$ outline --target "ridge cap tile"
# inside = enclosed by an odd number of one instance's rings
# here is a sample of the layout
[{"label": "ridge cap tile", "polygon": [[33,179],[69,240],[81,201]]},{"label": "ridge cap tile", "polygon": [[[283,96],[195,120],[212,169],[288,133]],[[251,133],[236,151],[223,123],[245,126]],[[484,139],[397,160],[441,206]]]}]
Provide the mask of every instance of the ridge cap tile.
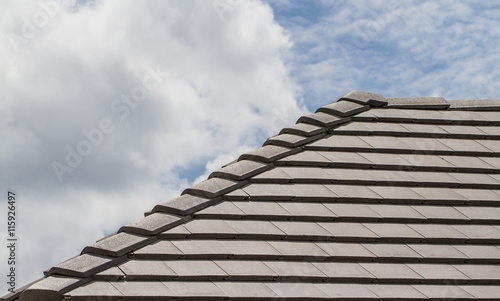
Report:
[{"label": "ridge cap tile", "polygon": [[323,133],[327,131],[327,128],[319,126],[306,123],[296,123],[295,125],[288,127],[282,129],[279,133],[280,134],[292,134],[304,136],[308,137]]},{"label": "ridge cap tile", "polygon": [[331,103],[327,105],[321,107],[315,112],[323,112],[331,115],[335,115],[341,117],[346,117],[360,113],[368,110],[371,108],[367,105],[363,105],[349,100],[339,100]]},{"label": "ridge cap tile", "polygon": [[371,106],[383,106],[387,105],[387,101],[386,100],[382,95],[370,92],[361,91],[357,90],[353,90],[348,93],[337,100],[349,100],[363,104],[368,104]]},{"label": "ridge cap tile", "polygon": [[222,168],[213,172],[209,175],[209,179],[215,177],[233,179],[231,180],[241,181],[245,180],[260,173],[272,168],[273,164],[266,163],[244,159]]},{"label": "ridge cap tile", "polygon": [[61,295],[82,285],[91,281],[91,277],[85,278],[78,278],[59,276],[55,275],[41,279],[43,280],[38,281],[31,285],[23,291],[19,297],[19,301],[48,301],[61,300]]},{"label": "ridge cap tile", "polygon": [[178,197],[156,205],[153,209],[151,213],[161,212],[173,214],[183,216],[189,215],[195,212],[210,206],[220,201],[221,199],[220,197],[216,198],[204,198],[199,196],[195,196],[190,194],[185,194]]},{"label": "ridge cap tile", "polygon": [[215,198],[220,196],[228,192],[232,191],[245,185],[247,181],[236,181],[228,179],[222,178],[210,178],[194,185],[186,189],[182,193],[182,195],[186,194],[190,194],[203,197],[211,198]]},{"label": "ridge cap tile", "polygon": [[76,277],[83,278],[87,277],[104,270],[116,264],[126,260],[126,255],[118,258],[112,258],[100,255],[86,253],[81,255],[76,256],[57,265],[49,269],[46,276],[50,276],[55,274],[59,275],[70,276]]},{"label": "ridge cap tile", "polygon": [[86,247],[82,250],[81,255],[86,253],[90,253],[102,255],[106,256],[119,257],[129,252],[139,248],[152,242],[157,239],[154,237],[148,237],[130,233],[120,232],[112,235],[100,240],[92,245]]},{"label": "ridge cap tile", "polygon": [[120,228],[119,232],[124,232],[140,234],[148,236],[157,234],[164,231],[176,226],[188,220],[191,217],[182,217],[176,216],[169,214],[160,212],[156,212],[141,219],[128,224]]},{"label": "ridge cap tile", "polygon": [[303,116],[298,119],[296,123],[305,123],[326,127],[331,127],[351,120],[350,119],[349,117],[340,117],[332,115],[327,113],[321,112],[317,112],[312,114]]},{"label": "ridge cap tile", "polygon": [[493,111],[500,111],[500,99],[464,99],[462,100],[447,100],[450,104],[450,110],[464,110]]},{"label": "ridge cap tile", "polygon": [[237,161],[245,160],[243,159],[258,161],[266,163],[271,163],[277,160],[302,151],[302,148],[289,148],[281,146],[273,145],[266,145],[254,150],[253,150],[241,155]]},{"label": "ridge cap tile", "polygon": [[441,97],[398,97],[394,98],[386,98],[388,103],[387,107],[390,108],[416,109],[442,109],[440,110],[446,109],[450,107],[450,103]]}]

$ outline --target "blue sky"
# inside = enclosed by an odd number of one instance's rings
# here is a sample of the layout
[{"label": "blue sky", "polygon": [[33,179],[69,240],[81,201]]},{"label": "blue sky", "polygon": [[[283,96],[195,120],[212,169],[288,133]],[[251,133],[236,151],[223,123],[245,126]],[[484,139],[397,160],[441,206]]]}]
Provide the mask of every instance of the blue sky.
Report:
[{"label": "blue sky", "polygon": [[[62,0],[18,1],[0,1],[0,58],[0,142],[0,191],[15,189],[19,196],[19,237],[19,286],[40,277],[42,271],[77,254],[86,246],[141,216],[156,204],[178,196],[185,188],[206,178],[210,172],[235,159],[242,153],[260,146],[267,138],[304,115],[352,90],[372,91],[388,97],[409,96],[441,96],[447,99],[500,98],[500,18],[500,6],[493,1],[474,2],[470,1],[285,1],[281,0],[129,1],[86,1]],[[5,252],[0,251],[0,271],[6,271]],[[0,290],[6,291],[5,281],[0,281]],[[5,215],[0,213],[0,224],[5,224]],[[0,236],[5,237],[5,230],[0,226]]]}]

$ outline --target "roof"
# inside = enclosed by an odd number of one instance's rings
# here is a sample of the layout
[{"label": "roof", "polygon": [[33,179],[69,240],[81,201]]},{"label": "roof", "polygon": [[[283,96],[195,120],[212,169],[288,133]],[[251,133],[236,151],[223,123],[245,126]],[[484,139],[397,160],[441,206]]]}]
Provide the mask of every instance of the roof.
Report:
[{"label": "roof", "polygon": [[207,180],[186,189],[180,197],[157,205],[143,219],[121,227],[119,231],[83,249],[81,254],[49,269],[43,278],[3,298],[7,300],[93,300],[102,297],[106,300],[201,299],[221,300],[246,299],[282,299],[403,300],[500,299],[500,100],[462,100],[448,101],[438,97],[410,98],[386,98],[374,93],[352,91],[313,114],[301,117],[295,125],[282,130],[279,135],[269,138],[261,148],[241,155],[238,160],[211,174]]}]

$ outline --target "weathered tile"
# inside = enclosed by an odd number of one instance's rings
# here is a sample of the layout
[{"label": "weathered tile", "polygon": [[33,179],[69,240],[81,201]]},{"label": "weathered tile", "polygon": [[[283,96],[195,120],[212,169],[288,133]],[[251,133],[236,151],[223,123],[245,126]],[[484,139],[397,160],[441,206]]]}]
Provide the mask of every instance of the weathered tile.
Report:
[{"label": "weathered tile", "polygon": [[375,255],[379,260],[388,261],[408,261],[410,260],[414,261],[423,257],[405,244],[394,244],[372,243],[365,243],[361,245]]},{"label": "weathered tile", "polygon": [[388,102],[387,106],[390,108],[415,109],[445,109],[450,107],[450,103],[445,100],[444,98],[440,97],[403,97],[401,98],[386,98],[387,103]]},{"label": "weathered tile", "polygon": [[458,231],[449,225],[423,224],[409,224],[408,226],[417,232],[425,238],[424,240],[427,241],[445,242],[450,241],[457,241],[457,240],[465,242],[468,237],[464,235],[459,231]]},{"label": "weathered tile", "polygon": [[221,195],[241,187],[247,183],[244,181],[235,181],[227,179],[219,178],[212,178],[201,182],[184,190],[182,194],[188,194],[195,195],[208,198],[215,198]]},{"label": "weathered tile", "polygon": [[311,184],[289,184],[285,185],[271,184],[251,184],[243,188],[245,192],[246,192],[250,195],[251,199],[266,200],[288,200],[295,199],[297,200],[302,199],[306,200],[313,199],[329,199],[337,197],[335,193],[323,185]]},{"label": "weathered tile", "polygon": [[214,284],[226,294],[230,298],[244,298],[250,300],[253,298],[274,298],[278,297],[270,288],[263,283],[259,282],[234,282],[227,281],[223,282],[214,282]]},{"label": "weathered tile", "polygon": [[356,149],[370,149],[373,147],[361,139],[361,138],[354,136],[333,135],[328,137],[328,136],[322,139],[309,144],[306,147],[306,149],[313,150],[324,150],[343,149],[347,149],[350,151]]},{"label": "weathered tile", "polygon": [[357,263],[326,262],[325,262],[313,262],[312,264],[327,276],[331,279],[341,279],[345,281],[351,281],[355,282],[364,281],[371,281],[376,280],[374,276],[360,265]]},{"label": "weathered tile", "polygon": [[451,109],[462,110],[475,110],[479,111],[486,110],[498,110],[500,103],[500,99],[468,99],[466,100],[451,100],[449,101]]},{"label": "weathered tile", "polygon": [[347,152],[330,152],[322,151],[317,153],[323,157],[329,160],[329,165],[336,166],[351,166],[354,164],[360,165],[362,167],[370,167],[377,163],[368,160],[359,153]]},{"label": "weathered tile", "polygon": [[422,279],[422,277],[404,264],[400,263],[360,263],[359,265],[380,281],[388,281],[390,280],[397,281],[401,283],[408,282],[413,282]]},{"label": "weathered tile", "polygon": [[177,276],[184,280],[222,280],[229,275],[221,269],[217,264],[210,260],[170,260],[162,262],[178,275]]},{"label": "weathered tile", "polygon": [[281,202],[280,205],[282,207],[291,214],[294,218],[294,220],[299,219],[302,217],[313,217],[317,219],[330,219],[332,220],[338,216],[327,208],[326,204],[316,203],[289,202]]},{"label": "weathered tile", "polygon": [[405,143],[405,139],[401,139],[397,137],[385,137],[365,136],[358,137],[370,146],[370,148],[374,148],[380,150],[406,150],[411,149],[409,145]]},{"label": "weathered tile", "polygon": [[62,275],[78,277],[82,278],[87,277],[96,273],[104,270],[126,259],[122,257],[118,258],[111,258],[98,255],[88,254],[84,254],[72,258],[53,267],[48,271],[47,276],[55,274]]},{"label": "weathered tile", "polygon": [[166,230],[174,227],[184,222],[188,218],[180,218],[180,217],[164,213],[156,212],[141,219],[120,228],[119,232],[135,233],[143,235],[155,235]]},{"label": "weathered tile", "polygon": [[278,275],[281,280],[286,279],[295,279],[295,280],[308,278],[319,279],[327,280],[327,276],[314,265],[313,263],[305,261],[264,261],[264,264],[274,271]]},{"label": "weathered tile", "polygon": [[197,212],[196,215],[199,216],[205,216],[209,215],[214,216],[222,216],[226,215],[236,217],[243,216],[246,214],[238,208],[233,202],[225,201],[216,205],[208,207]]},{"label": "weathered tile", "polygon": [[363,225],[377,236],[386,241],[402,241],[400,240],[409,241],[413,241],[422,239],[424,237],[412,229],[408,225],[402,224],[397,224],[375,223],[364,223]]},{"label": "weathered tile", "polygon": [[440,245],[418,244],[408,244],[408,246],[418,253],[426,260],[433,260],[438,259],[443,262],[462,260],[464,261],[469,258],[452,245]]},{"label": "weathered tile", "polygon": [[227,298],[227,294],[223,293],[214,283],[210,282],[197,281],[193,282],[175,281],[171,281],[167,282],[161,282],[173,292],[173,296],[179,297],[181,298],[185,297],[190,298],[202,297],[215,298]]},{"label": "weathered tile", "polygon": [[376,256],[361,244],[357,243],[318,242],[317,241],[316,245],[326,252],[328,256],[333,257],[337,259],[343,259],[354,258],[361,259],[359,258],[366,259],[372,259],[376,257]]},{"label": "weathered tile", "polygon": [[127,280],[149,280],[154,281],[161,280],[174,279],[177,275],[173,270],[162,261],[152,260],[130,260],[118,266],[125,274]]},{"label": "weathered tile", "polygon": [[407,285],[367,285],[368,290],[369,289],[383,300],[391,300],[391,298],[400,299],[405,299],[416,300],[425,299],[426,297],[418,291],[411,286]]},{"label": "weathered tile", "polygon": [[189,194],[185,194],[179,197],[157,205],[153,208],[153,212],[162,212],[174,214],[179,215],[188,215],[192,213],[202,209],[210,206],[220,201],[220,198],[211,199],[203,198],[198,196],[194,196]]},{"label": "weathered tile", "polygon": [[340,117],[334,116],[326,113],[320,112],[300,117],[297,122],[298,123],[304,123],[325,127],[330,127],[346,122],[350,120],[349,117]]},{"label": "weathered tile", "polygon": [[278,216],[282,216],[287,217],[291,214],[287,211],[276,202],[255,202],[249,201],[247,202],[236,202],[234,203],[240,210],[244,212],[245,215],[250,216],[269,215]]},{"label": "weathered tile", "polygon": [[276,221],[272,223],[288,236],[291,237],[308,237],[308,239],[316,238],[317,239],[327,239],[332,235],[322,227],[316,223],[312,222],[292,221]]},{"label": "weathered tile", "polygon": [[360,223],[328,223],[320,222],[318,224],[329,232],[337,240],[345,239],[354,240],[366,241],[367,240],[376,240],[379,236],[375,233],[368,227]]},{"label": "weathered tile", "polygon": [[351,284],[323,283],[313,284],[323,291],[331,298],[342,300],[379,300],[379,297],[369,290],[365,285],[359,284]]},{"label": "weathered tile", "polygon": [[330,160],[321,155],[317,152],[313,151],[307,151],[306,151],[286,157],[278,161],[278,163],[288,165],[292,165],[297,166],[295,165],[306,166],[328,166],[331,162]]},{"label": "weathered tile", "polygon": [[407,264],[406,266],[410,268],[424,278],[424,283],[430,283],[443,282],[448,283],[460,280],[464,282],[470,278],[468,277],[451,265],[443,264],[420,264]]},{"label": "weathered tile", "polygon": [[131,256],[133,258],[180,258],[184,253],[178,249],[172,242],[163,240],[162,241],[158,241],[154,243],[144,247],[134,252]]},{"label": "weathered tile", "polygon": [[312,141],[318,140],[326,134],[322,133],[317,135],[308,137],[292,134],[280,134],[276,136],[274,136],[268,139],[264,144],[265,145],[274,145],[292,148],[299,147]]},{"label": "weathered tile", "polygon": [[469,278],[475,281],[476,285],[479,282],[486,284],[497,284],[500,279],[500,267],[496,265],[481,265],[464,264],[460,265],[454,265],[452,266],[458,270]]},{"label": "weathered tile", "polygon": [[441,300],[445,299],[456,300],[466,299],[467,300],[473,298],[472,296],[459,287],[455,285],[413,285],[413,287],[423,294],[428,298],[432,299]]},{"label": "weathered tile", "polygon": [[[110,283],[112,282],[104,281],[93,281],[78,287],[75,289],[70,291],[64,295],[64,299],[74,299],[80,297],[84,297],[89,299],[95,296],[99,296],[98,298],[114,297],[118,298],[124,295]],[[32,300],[49,300],[47,299],[42,299],[42,297],[38,296],[39,298]],[[57,300],[60,298],[58,295],[58,298],[53,300]]]},{"label": "weathered tile", "polygon": [[459,287],[464,290],[471,295],[476,298],[480,300],[493,300],[498,299],[498,296],[500,296],[500,286],[497,285],[493,286],[484,286],[465,285]]},{"label": "weathered tile", "polygon": [[363,105],[350,101],[344,101],[340,100],[340,101],[333,102],[329,104],[319,108],[316,112],[321,112],[342,117],[346,117],[366,111],[370,109],[368,105]]},{"label": "weathered tile", "polygon": [[60,295],[72,290],[83,285],[91,280],[91,278],[77,278],[58,276],[54,275],[40,280],[34,283],[27,288],[22,294],[22,300],[40,300],[42,297],[46,300],[58,300],[62,297]]},{"label": "weathered tile", "polygon": [[368,104],[371,106],[382,106],[387,105],[387,101],[382,95],[374,93],[361,91],[357,90],[352,90],[350,92],[338,99],[338,101],[343,100],[350,100],[359,103],[364,104]]},{"label": "weathered tile", "polygon": [[329,296],[326,294],[312,283],[298,283],[276,282],[270,282],[265,284],[279,297],[282,298],[302,298],[305,300],[323,299]]},{"label": "weathered tile", "polygon": [[[220,241],[216,240],[173,240],[172,243],[184,256],[191,258],[227,258],[233,255],[229,249]],[[172,251],[167,250],[168,254]],[[160,250],[161,253],[164,250]]]},{"label": "weathered tile", "polygon": [[227,220],[226,223],[230,226],[237,231],[238,237],[253,238],[265,239],[266,238],[282,238],[286,234],[282,231],[271,222],[270,221],[240,220]]},{"label": "weathered tile", "polygon": [[369,205],[363,204],[341,203],[325,203],[324,206],[334,213],[339,219],[344,220],[355,219],[360,217],[372,219],[376,219],[377,220],[382,218],[382,216],[372,209]]},{"label": "weathered tile", "polygon": [[300,135],[308,137],[317,135],[323,133],[327,131],[327,128],[310,124],[304,123],[298,123],[290,127],[285,128],[280,131],[280,134],[291,134]]},{"label": "weathered tile", "polygon": [[129,252],[149,244],[153,242],[157,238],[153,237],[146,237],[138,235],[126,233],[122,232],[122,233],[115,234],[107,237],[101,240],[90,246],[85,247],[82,252],[82,254],[89,253],[99,254],[101,255],[117,257],[121,256]]},{"label": "weathered tile", "polygon": [[265,163],[248,160],[241,160],[216,171],[210,174],[209,178],[215,177],[232,179],[233,180],[241,181],[258,174],[263,172],[268,169],[272,168],[272,164],[265,164]]},{"label": "weathered tile", "polygon": [[452,227],[459,231],[471,239],[476,240],[486,241],[490,240],[495,241],[500,241],[500,229],[495,228],[494,226],[486,225],[452,225]]},{"label": "weathered tile", "polygon": [[213,262],[215,262],[220,268],[224,270],[227,275],[227,280],[242,280],[253,281],[258,280],[271,281],[279,275],[271,269],[265,264],[261,261],[257,260],[217,260]]},{"label": "weathered tile", "polygon": [[327,256],[327,253],[321,248],[312,242],[304,242],[282,241],[270,241],[269,244],[284,256],[289,259],[306,257],[309,258],[321,258]]},{"label": "weathered tile", "polygon": [[173,296],[173,292],[169,289],[161,282],[137,281],[127,281],[123,282],[111,282],[114,287],[118,290],[125,296],[135,296],[144,298],[151,297],[164,297]]},{"label": "weathered tile", "polygon": [[204,238],[231,238],[236,236],[239,233],[223,220],[213,219],[215,220],[200,219],[196,219],[182,225],[191,233],[191,236],[196,235],[203,235]]},{"label": "weathered tile", "polygon": [[235,259],[248,258],[270,259],[274,259],[278,258],[281,254],[274,248],[271,242],[263,241],[241,240],[220,240],[221,245],[228,249]]},{"label": "weathered tile", "polygon": [[302,150],[299,148],[292,148],[292,149],[284,147],[273,145],[267,145],[260,148],[246,153],[240,156],[238,160],[243,160],[245,159],[255,161],[259,161],[267,163],[273,162],[277,160],[293,154],[299,153]]},{"label": "weathered tile", "polygon": [[331,191],[334,195],[340,199],[356,200],[375,199],[381,199],[381,196],[373,191],[372,186],[368,187],[364,186],[348,185],[341,185],[329,184],[324,186]]}]

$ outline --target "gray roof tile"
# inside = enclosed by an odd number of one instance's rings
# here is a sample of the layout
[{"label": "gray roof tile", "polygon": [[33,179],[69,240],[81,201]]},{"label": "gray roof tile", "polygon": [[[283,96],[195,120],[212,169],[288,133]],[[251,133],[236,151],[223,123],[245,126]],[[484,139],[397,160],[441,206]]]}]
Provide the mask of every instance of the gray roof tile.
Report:
[{"label": "gray roof tile", "polygon": [[180,218],[180,217],[164,213],[157,212],[152,214],[145,217],[140,220],[133,222],[127,225],[120,228],[119,232],[137,233],[143,235],[155,235],[166,230],[174,227],[178,225],[187,220],[186,218]]},{"label": "gray roof tile", "polygon": [[284,221],[271,222],[288,236],[291,237],[297,237],[306,236],[309,238],[326,239],[332,235],[321,226],[316,223],[312,222]]},{"label": "gray roof tile", "polygon": [[339,283],[323,283],[319,284],[314,284],[319,288],[327,294],[331,298],[342,300],[379,300],[379,297],[371,291],[364,285],[359,284]]},{"label": "gray roof tile", "polygon": [[85,247],[82,252],[82,254],[87,253],[91,253],[103,255],[108,256],[118,257],[124,255],[129,252],[144,246],[153,242],[157,238],[153,237],[146,237],[138,235],[126,233],[121,233],[112,235],[101,240],[90,246]]},{"label": "gray roof tile", "polygon": [[366,243],[361,245],[375,255],[375,257],[382,258],[389,258],[393,261],[411,261],[411,259],[420,259],[423,257],[408,246],[404,244],[392,244],[370,243]]},{"label": "gray roof tile", "polygon": [[405,242],[414,241],[420,241],[423,237],[422,235],[415,231],[407,225],[403,224],[397,224],[375,223],[365,223],[364,226],[371,231],[381,238],[384,238],[385,241],[399,241],[404,240]]},{"label": "gray roof tile", "polygon": [[229,220],[225,222],[238,232],[238,237],[243,237],[249,238],[253,237],[262,239],[265,238],[273,238],[285,236],[285,233],[282,231],[271,222],[270,221],[238,220]]},{"label": "gray roof tile", "polygon": [[274,298],[279,297],[270,288],[263,283],[259,282],[232,282],[229,281],[225,282],[215,282],[214,284],[226,294],[230,298],[245,298],[250,301],[253,298],[268,298],[272,297]]},{"label": "gray roof tile", "polygon": [[466,282],[469,278],[453,266],[445,264],[407,264],[407,266],[420,275],[424,279],[425,283],[431,283],[435,282],[442,283],[443,281],[446,283],[448,282],[462,280],[462,283]]},{"label": "gray roof tile", "polygon": [[500,248],[490,245],[455,245],[454,248],[463,254],[469,259],[483,260],[489,262],[493,260],[500,261]]},{"label": "gray roof tile", "polygon": [[319,166],[327,166],[332,162],[321,154],[317,152],[313,151],[305,151],[303,152],[286,157],[278,161],[277,163],[284,164],[289,165],[287,164],[293,163],[293,165]]},{"label": "gray roof tile", "polygon": [[192,235],[197,234],[210,234],[210,238],[231,238],[236,236],[239,233],[231,227],[223,220],[217,220],[219,219],[211,220],[201,219],[197,219],[189,222],[183,225]]},{"label": "gray roof tile", "polygon": [[220,201],[220,198],[211,199],[203,198],[198,196],[194,196],[189,194],[185,194],[181,196],[163,203],[158,204],[153,208],[153,212],[162,212],[174,214],[179,215],[188,215],[192,213],[202,209],[210,206]]},{"label": "gray roof tile", "polygon": [[397,285],[369,285],[368,288],[383,300],[391,300],[391,298],[396,298],[414,300],[424,299],[426,297],[411,286]]},{"label": "gray roof tile", "polygon": [[282,280],[291,278],[296,280],[302,278],[324,280],[328,277],[311,262],[303,261],[264,261],[265,265],[274,271]]},{"label": "gray roof tile", "polygon": [[278,185],[276,184],[251,184],[243,188],[244,191],[249,194],[251,199],[268,200],[286,200],[297,199],[295,200],[304,199],[315,199],[324,198],[329,199],[337,197],[335,193],[323,185],[311,184]]},{"label": "gray roof tile", "polygon": [[272,145],[267,145],[260,148],[246,153],[240,156],[238,160],[242,160],[246,159],[248,160],[259,161],[267,163],[270,163],[287,156],[300,152],[302,150],[299,148],[292,148],[292,149],[280,146]]},{"label": "gray roof tile", "polygon": [[359,281],[371,281],[375,279],[374,275],[369,272],[358,263],[352,263],[330,262],[313,262],[312,264],[322,272],[330,279],[341,279],[345,281],[349,280],[358,282]]},{"label": "gray roof tile", "polygon": [[476,298],[480,299],[481,300],[493,300],[498,299],[498,296],[500,296],[500,286],[496,285],[497,286],[478,286],[469,285],[465,286],[460,286],[460,288],[464,290],[469,294]]},{"label": "gray roof tile", "polygon": [[96,274],[91,277],[95,280],[110,281],[115,281],[119,280],[124,279],[125,274],[116,266],[112,266],[112,267],[105,270]]},{"label": "gray roof tile", "polygon": [[306,137],[298,135],[292,134],[280,134],[276,136],[274,136],[268,139],[264,144],[265,145],[274,145],[292,148],[298,147],[308,143],[312,141],[315,141],[319,139],[325,135],[323,133],[314,136]]},{"label": "gray roof tile", "polygon": [[90,278],[76,278],[57,276],[54,275],[43,279],[38,281],[31,285],[23,292],[22,292],[20,300],[25,300],[29,301],[33,300],[42,301],[59,300],[61,294],[65,293],[79,286],[83,285],[91,280]]},{"label": "gray roof tile", "polygon": [[180,258],[185,254],[180,250],[170,241],[161,240],[154,243],[144,247],[138,250],[133,252],[129,257],[136,258],[142,258],[140,257],[147,258],[159,257],[166,258]]},{"label": "gray roof tile", "polygon": [[438,300],[443,299],[457,300],[473,298],[473,297],[458,286],[450,284],[446,285],[413,285],[413,288],[417,289],[420,293],[424,294],[427,298],[434,299]]},{"label": "gray roof tile", "polygon": [[203,216],[208,215],[212,216],[223,215],[229,215],[235,217],[240,217],[245,215],[245,213],[238,208],[233,202],[225,201],[213,206],[209,207],[200,211],[195,215],[199,216]]},{"label": "gray roof tile", "polygon": [[450,103],[445,100],[444,98],[440,97],[405,97],[403,98],[385,98],[388,103],[387,106],[391,108],[400,108],[407,109],[411,108],[416,109],[445,109],[449,107]]},{"label": "gray roof tile", "polygon": [[379,281],[384,280],[395,280],[400,283],[409,282],[415,282],[415,278],[416,279],[420,280],[424,278],[404,264],[398,263],[360,263],[360,266],[370,273]]},{"label": "gray roof tile", "polygon": [[300,217],[314,217],[315,220],[332,220],[338,216],[327,208],[329,207],[320,203],[312,203],[290,202],[284,202],[279,205],[291,214],[290,215],[294,217],[294,221],[295,220]]},{"label": "gray roof tile", "polygon": [[316,245],[329,255],[327,256],[336,257],[337,259],[354,258],[359,258],[372,259],[376,256],[365,247],[365,246],[358,243],[340,243],[334,242],[317,242]]},{"label": "gray roof tile", "polygon": [[89,296],[98,296],[102,298],[110,297],[114,297],[118,298],[124,295],[110,282],[106,281],[94,281],[78,287],[75,289],[65,294],[66,299],[72,299],[70,300],[78,299],[78,297],[82,297],[90,299]]},{"label": "gray roof tile", "polygon": [[463,260],[464,262],[469,258],[458,250],[455,246],[449,245],[437,245],[415,244],[407,245],[418,253],[424,258],[429,259],[441,259],[439,260],[447,259],[452,261],[455,260]]},{"label": "gray roof tile", "polygon": [[353,90],[348,93],[340,98],[338,99],[340,100],[344,99],[347,100],[351,100],[360,103],[364,104],[368,104],[372,106],[383,106],[387,104],[387,101],[382,95],[374,93],[366,92],[357,90]]},{"label": "gray roof tile", "polygon": [[326,252],[316,244],[309,242],[302,242],[280,241],[270,241],[269,244],[284,256],[291,259],[305,257],[310,258],[314,258],[327,256]]},{"label": "gray roof tile", "polygon": [[329,104],[319,108],[316,112],[323,112],[328,114],[335,115],[341,117],[345,117],[360,113],[361,112],[366,111],[370,109],[370,107],[366,105],[362,105],[358,103],[350,101],[341,100],[339,101],[333,102]]},{"label": "gray roof tile", "polygon": [[284,283],[272,282],[270,283],[266,283],[267,286],[272,289],[275,294],[281,298],[302,298],[305,300],[323,299],[329,297],[319,288],[311,283]]},{"label": "gray roof tile", "polygon": [[212,173],[209,178],[215,177],[233,179],[231,180],[241,181],[258,174],[273,167],[272,164],[266,164],[259,162],[247,160],[242,160],[229,165],[228,165],[221,169]]},{"label": "gray roof tile", "polygon": [[465,242],[467,237],[460,232],[449,225],[424,224],[411,224],[407,225],[425,238],[425,241],[436,241],[442,243],[452,241],[457,241],[457,240]]},{"label": "gray roof tile", "polygon": [[246,281],[253,281],[257,280],[266,281],[271,281],[279,275],[269,268],[266,264],[261,261],[251,260],[216,260],[215,263],[222,269],[223,269],[228,276],[227,279],[230,280],[234,280],[236,279]]},{"label": "gray roof tile", "polygon": [[500,106],[500,100],[498,99],[475,99],[473,100],[451,100],[449,101],[451,110],[452,109],[461,110],[476,110],[481,111],[486,110],[499,110]]},{"label": "gray roof tile", "polygon": [[119,267],[125,274],[127,280],[164,280],[173,279],[177,277],[177,273],[172,270],[164,261],[150,260],[130,260],[120,265]]},{"label": "gray roof tile", "polygon": [[190,194],[208,198],[214,198],[231,191],[241,187],[247,183],[244,181],[235,181],[227,179],[219,178],[211,178],[184,190],[182,194]]},{"label": "gray roof tile", "polygon": [[169,289],[161,282],[139,281],[127,281],[125,282],[112,282],[113,286],[125,296],[137,296],[142,298],[149,297],[153,297],[172,296],[173,292]]},{"label": "gray roof tile", "polygon": [[218,287],[212,282],[206,282],[198,281],[194,282],[174,281],[168,282],[163,282],[164,285],[170,289],[173,293],[173,295],[181,298],[184,297],[192,298],[201,297],[227,298],[227,294],[226,294]]},{"label": "gray roof tile", "polygon": [[217,264],[210,260],[170,260],[162,262],[166,265],[173,271],[177,274],[177,276],[184,280],[221,280],[229,276],[228,274],[221,269]]},{"label": "gray roof tile", "polygon": [[257,203],[253,202],[235,202],[235,205],[247,215],[254,215],[267,214],[277,216],[289,216],[289,213],[282,207],[278,203],[274,202],[261,202]]},{"label": "gray roof tile", "polygon": [[332,234],[331,235],[337,239],[346,239],[348,238],[354,240],[376,240],[379,236],[374,231],[365,225],[358,223],[329,223],[321,222],[318,224]]},{"label": "gray roof tile", "polygon": [[285,128],[281,130],[279,134],[291,134],[304,136],[308,137],[317,135],[323,133],[327,131],[327,128],[310,124],[304,123],[298,123],[290,127]]},{"label": "gray roof tile", "polygon": [[326,113],[320,112],[319,112],[305,116],[300,117],[297,122],[298,123],[304,123],[325,127],[330,127],[347,122],[351,119],[348,117],[340,117],[334,116]]},{"label": "gray roof tile", "polygon": [[88,254],[84,254],[75,257],[57,265],[48,270],[47,277],[54,274],[84,278],[96,273],[104,270],[124,260],[124,257],[118,258],[110,258],[98,255]]},{"label": "gray roof tile", "polygon": [[479,265],[464,264],[460,265],[454,265],[454,268],[458,270],[469,278],[474,280],[483,282],[483,284],[498,284],[498,280],[500,280],[500,267],[495,265]]}]

